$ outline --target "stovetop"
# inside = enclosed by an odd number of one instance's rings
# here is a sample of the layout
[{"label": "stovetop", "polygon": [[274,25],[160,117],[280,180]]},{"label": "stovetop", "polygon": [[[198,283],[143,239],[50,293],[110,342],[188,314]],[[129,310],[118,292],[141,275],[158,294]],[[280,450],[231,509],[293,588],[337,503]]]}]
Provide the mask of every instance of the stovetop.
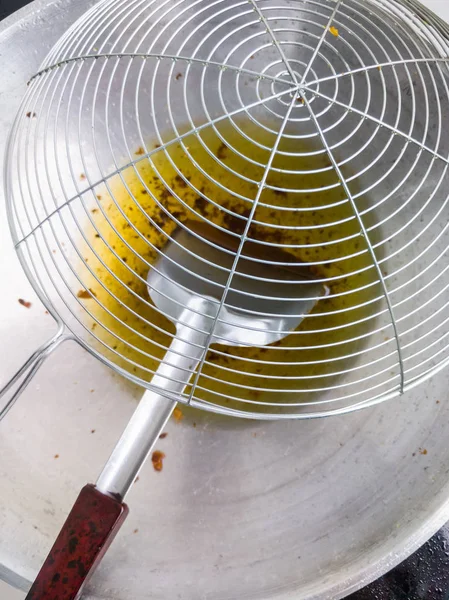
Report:
[{"label": "stovetop", "polygon": [[438,533],[415,553],[397,567],[368,586],[348,597],[347,600],[449,600],[449,523],[440,529]]},{"label": "stovetop", "polygon": [[[346,600],[449,600],[449,522],[429,541],[410,557],[393,570],[361,590],[349,596]],[[27,4],[31,0],[0,0],[0,20]]]}]

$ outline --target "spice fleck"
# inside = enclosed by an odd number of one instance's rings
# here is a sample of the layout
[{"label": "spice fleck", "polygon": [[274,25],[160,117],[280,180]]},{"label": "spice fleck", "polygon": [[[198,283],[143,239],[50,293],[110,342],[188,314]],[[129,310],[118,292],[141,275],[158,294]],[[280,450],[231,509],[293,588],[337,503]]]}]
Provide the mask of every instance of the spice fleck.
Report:
[{"label": "spice fleck", "polygon": [[179,407],[176,407],[173,411],[173,418],[176,420],[174,421],[180,422],[183,418],[184,415]]},{"label": "spice fleck", "polygon": [[154,470],[159,472],[162,471],[163,467],[163,459],[165,458],[165,454],[159,450],[155,450],[152,455],[152,458],[151,458],[153,465]]}]

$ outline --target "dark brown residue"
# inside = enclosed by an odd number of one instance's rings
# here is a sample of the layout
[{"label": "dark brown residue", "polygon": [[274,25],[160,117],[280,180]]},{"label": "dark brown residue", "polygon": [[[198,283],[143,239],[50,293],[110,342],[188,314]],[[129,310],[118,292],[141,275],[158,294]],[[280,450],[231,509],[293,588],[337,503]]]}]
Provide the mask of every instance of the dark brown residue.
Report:
[{"label": "dark brown residue", "polygon": [[179,174],[175,176],[174,180],[181,188],[185,188],[187,187],[187,183],[183,177],[182,178]]},{"label": "dark brown residue", "polygon": [[206,209],[209,205],[208,201],[203,197],[202,196],[198,196],[194,201],[194,205],[197,210],[201,213],[204,213]]},{"label": "dark brown residue", "polygon": [[26,308],[30,308],[32,305],[32,303],[21,298],[18,299],[19,304],[20,304]]},{"label": "dark brown residue", "polygon": [[226,157],[228,148],[225,143],[222,143],[218,148],[217,152],[216,153],[217,158],[221,159],[222,160]]},{"label": "dark brown residue", "polygon": [[284,190],[277,189],[273,189],[274,193],[276,196],[287,197],[288,193]]},{"label": "dark brown residue", "polygon": [[246,225],[245,219],[239,218],[233,214],[227,213],[223,218],[224,223],[231,232],[241,234],[244,232]]}]

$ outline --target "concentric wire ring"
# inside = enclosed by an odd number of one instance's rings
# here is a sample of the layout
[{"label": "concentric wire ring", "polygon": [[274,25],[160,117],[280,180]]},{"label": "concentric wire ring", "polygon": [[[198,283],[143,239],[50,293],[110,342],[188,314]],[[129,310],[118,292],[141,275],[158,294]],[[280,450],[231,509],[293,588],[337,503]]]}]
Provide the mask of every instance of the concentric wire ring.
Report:
[{"label": "concentric wire ring", "polygon": [[449,144],[448,29],[439,19],[412,1],[310,0],[106,0],[89,10],[57,43],[30,84],[11,134],[7,157],[7,197],[14,240],[26,272],[46,305],[77,341],[98,358],[132,380],[147,387],[174,334],[174,327],[151,302],[145,278],[177,228],[185,228],[186,218],[204,221],[236,238],[239,250],[218,303],[225,306],[233,289],[234,271],[248,239],[263,248],[288,250],[296,265],[307,265],[331,291],[284,341],[265,348],[212,346],[213,332],[181,401],[215,411],[260,418],[306,417],[336,414],[371,405],[404,392],[440,369],[448,362],[448,176]]}]

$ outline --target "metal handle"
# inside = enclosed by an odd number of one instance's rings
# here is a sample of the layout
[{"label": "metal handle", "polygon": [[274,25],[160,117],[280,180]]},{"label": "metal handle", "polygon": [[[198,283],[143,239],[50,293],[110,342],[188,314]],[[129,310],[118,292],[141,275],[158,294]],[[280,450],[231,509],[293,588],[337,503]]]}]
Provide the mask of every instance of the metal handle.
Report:
[{"label": "metal handle", "polygon": [[[152,390],[147,390],[144,395],[99,477],[95,487],[103,493],[116,495],[123,500],[154,444],[176,405],[176,402]],[[152,379],[151,384],[171,394],[182,394],[202,356],[212,321],[210,312],[216,309],[211,302],[197,297],[194,304],[186,307],[180,317],[176,334],[164,358]]]},{"label": "metal handle", "polygon": [[10,396],[6,401],[0,411],[0,420],[4,418],[29,383],[45,360],[59,345],[68,338],[62,326],[54,336],[35,351],[0,391],[0,401],[10,392]]}]

